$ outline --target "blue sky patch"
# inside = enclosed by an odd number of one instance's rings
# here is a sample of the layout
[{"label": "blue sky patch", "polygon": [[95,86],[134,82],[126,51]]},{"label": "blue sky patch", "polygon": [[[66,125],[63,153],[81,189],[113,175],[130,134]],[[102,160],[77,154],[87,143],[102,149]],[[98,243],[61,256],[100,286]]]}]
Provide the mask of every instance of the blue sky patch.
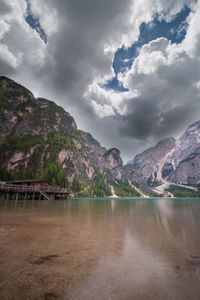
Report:
[{"label": "blue sky patch", "polygon": [[27,4],[27,9],[25,17],[26,22],[28,23],[31,28],[35,29],[38,34],[42,40],[43,40],[46,45],[48,41],[48,39],[47,35],[44,30],[40,24],[39,18],[33,15],[31,8],[31,4],[29,0],[26,0]]},{"label": "blue sky patch", "polygon": [[172,21],[167,22],[159,18],[157,14],[152,23],[142,23],[140,27],[140,35],[138,41],[134,43],[131,47],[127,48],[122,47],[116,51],[113,63],[113,68],[115,73],[115,77],[110,81],[108,81],[104,87],[118,91],[122,92],[127,91],[119,82],[117,78],[117,74],[127,69],[130,69],[133,63],[134,59],[138,56],[140,48],[151,41],[161,37],[165,37],[173,43],[180,43],[184,38],[186,34],[187,26],[186,20],[191,10],[187,6],[174,17]]}]

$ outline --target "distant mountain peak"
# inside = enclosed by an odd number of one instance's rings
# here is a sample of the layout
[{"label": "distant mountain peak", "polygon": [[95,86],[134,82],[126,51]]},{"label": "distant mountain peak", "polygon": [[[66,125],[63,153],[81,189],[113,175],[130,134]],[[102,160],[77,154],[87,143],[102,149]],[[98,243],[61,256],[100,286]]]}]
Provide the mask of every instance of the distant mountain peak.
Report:
[{"label": "distant mountain peak", "polygon": [[200,133],[200,121],[197,121],[189,126],[180,138],[176,140],[173,138],[169,138],[162,140],[157,143],[155,147],[151,147],[135,157],[133,161],[133,165],[138,169],[139,169],[149,184],[157,185],[162,183],[166,181],[179,184],[192,185],[196,185],[200,178],[200,163],[199,159]]}]

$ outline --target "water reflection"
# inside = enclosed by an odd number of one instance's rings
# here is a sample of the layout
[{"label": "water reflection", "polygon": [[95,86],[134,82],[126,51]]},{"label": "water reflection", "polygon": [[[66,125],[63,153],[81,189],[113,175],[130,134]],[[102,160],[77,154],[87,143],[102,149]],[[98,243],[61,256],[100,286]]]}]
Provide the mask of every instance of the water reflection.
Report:
[{"label": "water reflection", "polygon": [[99,300],[104,299],[136,299],[136,295],[140,296],[141,299],[150,299],[149,296],[152,295],[152,290],[164,283],[167,279],[168,274],[171,270],[170,267],[165,260],[158,257],[143,247],[138,240],[134,238],[130,233],[126,233],[125,236],[123,251],[119,257],[108,256],[100,261],[90,275],[84,280],[74,286],[71,290],[67,292],[65,299],[95,299]]},{"label": "water reflection", "polygon": [[170,224],[169,226],[170,221],[173,217],[173,209],[172,202],[167,199],[161,199],[156,202],[156,203],[159,213],[157,215],[157,220],[160,226],[162,224],[164,227],[166,231],[166,233],[170,234]]},{"label": "water reflection", "polygon": [[0,280],[1,284],[0,299],[45,299],[46,293],[57,299],[111,299],[199,299],[200,289],[200,234],[200,204],[199,200],[151,199],[73,199],[65,201],[48,202],[44,201],[0,201]]}]

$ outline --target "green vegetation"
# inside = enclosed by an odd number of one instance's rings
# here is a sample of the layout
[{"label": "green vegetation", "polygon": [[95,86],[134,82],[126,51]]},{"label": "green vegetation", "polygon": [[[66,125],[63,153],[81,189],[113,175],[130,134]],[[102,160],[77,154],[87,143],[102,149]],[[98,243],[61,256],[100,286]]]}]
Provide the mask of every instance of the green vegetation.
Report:
[{"label": "green vegetation", "polygon": [[6,107],[6,93],[4,91],[0,91],[0,112],[4,107],[5,105]]},{"label": "green vegetation", "polygon": [[76,175],[73,180],[72,185],[71,183],[70,189],[73,193],[77,193],[78,194],[83,192],[86,186],[86,182],[84,182],[83,177],[82,179],[80,175]]},{"label": "green vegetation", "polygon": [[[2,167],[0,169],[0,181],[18,180],[23,179],[36,179],[37,177],[37,172],[34,170],[30,168],[25,168],[24,166],[20,166],[17,171],[15,171],[14,175],[10,170],[10,172],[6,170]],[[39,176],[38,178],[40,178]]]},{"label": "green vegetation", "polygon": [[151,190],[149,190],[149,191],[145,193],[148,197],[152,198],[156,198],[163,197],[163,194],[159,193],[161,194],[159,194]]},{"label": "green vegetation", "polygon": [[42,110],[42,114],[48,116],[49,120],[51,120],[51,122],[55,124],[56,122],[56,113],[59,113],[59,115],[63,115],[65,111],[64,110],[64,109],[56,105],[54,102],[50,101],[49,100],[47,107],[43,108]]},{"label": "green vegetation", "polygon": [[119,182],[118,183],[114,183],[113,186],[113,187],[115,191],[116,195],[123,197],[139,197],[140,195],[135,189],[128,184]]},{"label": "green vegetation", "polygon": [[55,160],[53,161],[57,160],[58,155],[60,151],[64,148],[68,149],[72,149],[75,148],[74,139],[77,139],[77,135],[72,131],[68,132],[70,133],[64,134],[57,132],[50,134],[48,138],[47,143],[49,146],[49,151],[51,155],[51,159]]},{"label": "green vegetation", "polygon": [[47,142],[49,146],[49,150],[51,157],[52,160],[56,160],[58,156],[58,153],[65,147],[69,149],[72,149],[74,145],[74,144],[70,136],[69,135],[65,135],[58,133],[53,133],[48,137],[48,141]]},{"label": "green vegetation", "polygon": [[23,136],[16,133],[14,133],[5,139],[1,139],[0,144],[0,152],[13,151],[17,150],[21,150],[21,151],[29,149],[32,146],[36,145],[40,145],[42,142],[42,140],[40,136],[23,135]]},{"label": "green vegetation", "polygon": [[[51,125],[51,126],[56,123],[56,113],[58,113],[61,115],[63,115],[65,111],[64,110],[64,109],[60,107],[53,102],[49,100],[38,98],[38,99],[33,101],[31,105],[33,107],[34,105],[35,111],[34,109],[34,114],[31,115],[31,120],[34,126],[35,125],[43,125],[43,123],[44,119],[49,120],[49,125]],[[41,107],[42,105],[42,109]]]},{"label": "green vegetation", "polygon": [[0,166],[0,181],[3,181],[12,180],[12,176],[11,173],[4,168],[3,167],[1,168]]},{"label": "green vegetation", "polygon": [[198,192],[195,191],[184,187],[174,186],[176,185],[172,185],[165,191],[171,192],[174,196],[175,197],[199,197]]},{"label": "green vegetation", "polygon": [[65,187],[63,188],[68,187],[68,182],[64,173],[64,171],[61,166],[57,163],[56,162],[52,162],[48,164],[47,165],[42,171],[38,171],[32,163],[27,168],[24,166],[19,166],[18,170],[14,173],[6,171],[4,168],[0,168],[0,179],[1,181],[23,179],[34,179],[43,178],[47,179],[48,183],[48,184],[56,186]]},{"label": "green vegetation", "polygon": [[[111,191],[107,181],[106,177],[98,172],[97,173],[96,177],[92,180],[91,181],[89,185],[84,188],[82,185],[82,191],[78,193],[78,196],[85,197],[100,197],[111,196]],[[73,191],[75,190],[73,189],[72,189]]]},{"label": "green vegetation", "polygon": [[[27,107],[32,107],[30,108],[35,109],[36,107],[36,102],[35,100],[31,98],[27,98],[27,101],[23,102],[24,101],[20,102],[18,100],[17,104],[17,108],[14,108],[19,112],[27,113],[28,112]],[[30,117],[32,118],[33,114],[31,115],[30,113],[29,116]],[[39,117],[38,114],[37,115],[36,113],[37,117]]]},{"label": "green vegetation", "polygon": [[[37,178],[39,171],[39,166],[41,157],[43,150],[43,140],[38,136],[28,136],[30,135],[22,136],[16,133],[4,139],[0,139],[0,174],[1,180],[12,180],[32,178],[32,179]],[[17,170],[13,171],[7,171],[4,167],[4,160],[9,158],[13,154],[17,151],[22,151],[26,153],[32,146],[36,146],[32,155],[30,156],[25,167],[23,160],[21,163],[19,160]]]},{"label": "green vegetation", "polygon": [[111,194],[110,188],[108,186],[107,180],[105,176],[99,173],[97,173],[97,174],[93,181],[92,180],[91,188],[93,192],[93,196],[103,197],[106,196],[110,196]]},{"label": "green vegetation", "polygon": [[12,176],[12,179],[17,180],[19,180],[24,179],[22,180],[31,179],[36,179],[37,177],[37,172],[32,168],[26,168],[22,166],[21,166],[15,174],[16,175]]},{"label": "green vegetation", "polygon": [[44,169],[40,174],[41,179],[42,178],[46,178],[49,184],[58,186],[63,187],[67,187],[68,185],[64,171],[60,165],[58,163],[54,162],[51,162],[47,164],[47,165]]}]

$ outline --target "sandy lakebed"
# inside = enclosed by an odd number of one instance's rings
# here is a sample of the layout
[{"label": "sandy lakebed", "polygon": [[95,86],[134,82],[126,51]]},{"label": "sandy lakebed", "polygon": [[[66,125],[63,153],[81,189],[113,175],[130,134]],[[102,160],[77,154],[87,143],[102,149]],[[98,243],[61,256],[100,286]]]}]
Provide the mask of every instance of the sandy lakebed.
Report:
[{"label": "sandy lakebed", "polygon": [[56,299],[77,300],[130,300],[144,299],[195,300],[200,299],[200,201],[189,199],[78,199],[69,199],[65,201],[0,201],[0,300],[52,300]]}]

